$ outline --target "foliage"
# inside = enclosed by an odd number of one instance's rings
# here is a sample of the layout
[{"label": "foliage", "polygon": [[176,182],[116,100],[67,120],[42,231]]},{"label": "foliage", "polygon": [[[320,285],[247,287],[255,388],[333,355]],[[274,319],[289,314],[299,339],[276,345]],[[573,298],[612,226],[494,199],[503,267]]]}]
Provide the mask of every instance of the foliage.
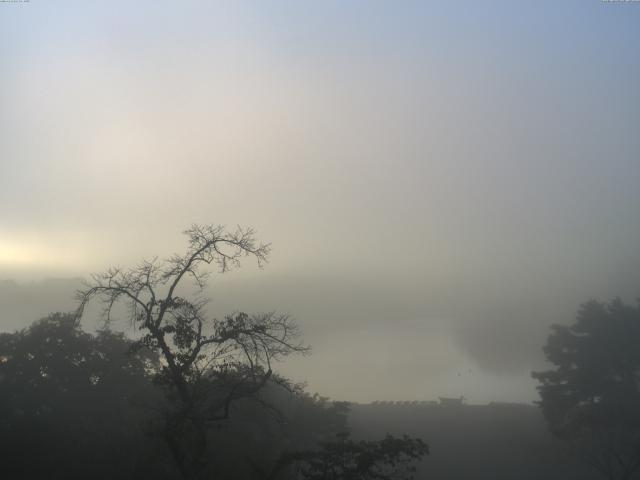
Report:
[{"label": "foliage", "polygon": [[[163,439],[155,436],[154,423],[165,421],[166,409],[165,390],[151,382],[161,369],[159,357],[147,349],[134,349],[135,343],[120,334],[105,330],[92,334],[82,331],[73,314],[53,314],[22,331],[0,335],[0,445],[3,456],[3,475],[13,479],[71,479],[75,478],[174,479],[183,476],[174,465]],[[208,429],[205,456],[210,460],[199,473],[203,478],[265,479],[285,452],[295,451],[297,455],[304,455],[310,472],[322,462],[343,462],[346,456],[366,453],[365,443],[333,442],[337,434],[347,431],[348,404],[299,391],[293,394],[274,383],[268,383],[261,393],[263,404],[247,397],[234,403],[234,415],[214,429]],[[395,458],[386,439],[378,463]],[[281,469],[279,478],[299,478],[301,470]]]},{"label": "foliage", "polygon": [[342,433],[333,441],[321,443],[320,449],[311,451],[301,451],[283,454],[268,479],[277,479],[284,468],[293,465],[293,470],[289,470],[290,478],[305,480],[411,480],[416,469],[413,463],[429,453],[428,446],[420,439],[415,439],[405,436],[399,438],[388,435],[380,441],[350,440],[348,433]]},{"label": "foliage", "polygon": [[[72,314],[54,314],[17,333],[0,333],[0,450],[3,455],[3,469],[8,478],[106,478],[135,476],[142,457],[154,453],[138,445],[152,446],[141,428],[149,418],[146,405],[157,404],[161,400],[147,375],[158,368],[158,358],[150,352],[127,353],[133,343],[120,334],[104,331],[92,335],[81,331]],[[157,478],[161,478],[160,472],[156,470]]]},{"label": "foliage", "polygon": [[[121,334],[105,330],[92,334],[82,331],[73,314],[53,314],[22,331],[0,334],[0,443],[5,478],[43,479],[96,478],[174,479],[183,476],[176,469],[163,439],[156,436],[155,424],[164,422],[167,408],[164,391],[152,382],[160,369],[159,357],[146,349],[131,349],[136,344]],[[312,449],[347,428],[347,404],[299,391],[294,395],[274,383],[268,383],[261,393],[265,404],[246,398],[234,403],[234,414],[227,422],[207,431],[206,457],[212,460],[201,472],[202,476],[253,480],[262,478],[282,451],[292,448]]]},{"label": "foliage", "polygon": [[570,326],[555,325],[544,349],[547,358],[556,368],[532,374],[540,383],[541,406],[545,417],[553,433],[566,441],[589,463],[610,479],[631,479],[638,470],[640,461],[640,307],[629,306],[617,299],[608,304],[591,301],[582,305],[578,313],[576,323]]},{"label": "foliage", "polygon": [[274,408],[267,408],[252,401],[243,400],[237,403],[234,415],[218,428],[210,430],[210,449],[207,454],[214,460],[210,463],[215,466],[210,473],[210,477],[256,480],[265,480],[283,452],[305,450],[317,450],[321,443],[335,438],[337,433],[347,431],[347,408],[345,402],[332,402],[325,398],[300,392],[294,395],[274,385],[268,385],[263,392],[264,400]]}]

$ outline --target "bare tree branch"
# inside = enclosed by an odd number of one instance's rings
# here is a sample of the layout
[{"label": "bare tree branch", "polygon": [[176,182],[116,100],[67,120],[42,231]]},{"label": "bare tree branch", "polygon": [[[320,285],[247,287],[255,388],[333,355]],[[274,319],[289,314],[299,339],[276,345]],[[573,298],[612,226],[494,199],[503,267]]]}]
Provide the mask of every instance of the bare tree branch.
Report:
[{"label": "bare tree branch", "polygon": [[242,257],[253,257],[260,268],[266,263],[271,245],[256,242],[254,230],[239,227],[231,233],[222,226],[193,225],[183,233],[189,238],[186,253],[160,261],[155,257],[130,269],[114,268],[93,276],[84,289],[77,292],[78,303],[77,320],[81,318],[88,303],[95,299],[101,300],[104,306],[103,313],[107,324],[111,321],[115,306],[121,303],[129,307],[129,320],[142,333],[134,348],[147,348],[159,353],[163,361],[163,368],[157,378],[158,383],[166,386],[170,398],[172,392],[177,393],[177,402],[167,415],[164,435],[184,476],[192,475],[200,459],[183,450],[186,432],[190,432],[190,441],[200,442],[197,451],[203,452],[207,437],[203,433],[206,426],[229,418],[233,403],[241,399],[252,398],[262,404],[258,394],[268,382],[278,378],[272,374],[272,363],[294,353],[307,353],[310,349],[299,341],[300,331],[291,317],[273,312],[255,315],[238,312],[219,320],[208,318],[205,307],[207,302],[199,298],[185,299],[176,294],[186,278],[191,278],[199,293],[206,287],[209,274],[207,267],[214,263],[221,274],[239,266]]}]

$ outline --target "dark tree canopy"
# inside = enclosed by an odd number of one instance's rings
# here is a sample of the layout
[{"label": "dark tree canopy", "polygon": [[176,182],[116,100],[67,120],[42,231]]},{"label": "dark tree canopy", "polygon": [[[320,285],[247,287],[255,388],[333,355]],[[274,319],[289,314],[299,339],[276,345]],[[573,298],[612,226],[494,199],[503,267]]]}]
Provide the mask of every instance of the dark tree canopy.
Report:
[{"label": "dark tree canopy", "polygon": [[[157,427],[163,424],[174,405],[166,399],[167,388],[152,382],[161,368],[159,357],[147,349],[134,349],[135,343],[118,333],[103,330],[93,334],[82,331],[73,314],[53,314],[22,331],[0,334],[0,419],[0,447],[3,478],[36,480],[53,479],[104,479],[169,480],[183,477]],[[247,396],[234,402],[234,414],[217,428],[207,429],[206,462],[199,477],[243,480],[290,479],[318,479],[322,471],[332,472],[330,478],[373,478],[370,473],[402,473],[411,476],[412,461],[422,456],[424,445],[419,440],[386,438],[381,441],[354,442],[348,438],[348,404],[298,391],[294,395],[271,381],[261,391],[262,404]],[[352,477],[357,471],[366,476]]]},{"label": "dark tree canopy", "polygon": [[104,331],[91,335],[80,330],[72,314],[53,314],[20,332],[0,334],[0,445],[3,472],[10,478],[109,478],[139,476],[137,472],[143,454],[150,453],[138,445],[149,445],[143,430],[144,423],[149,419],[147,405],[156,405],[162,400],[151,383],[149,373],[158,369],[158,358],[150,351],[127,354],[133,343],[120,334]]},{"label": "dark tree canopy", "polygon": [[352,440],[347,433],[342,433],[335,440],[322,442],[319,449],[308,451],[300,451],[282,454],[267,480],[275,480],[282,478],[281,473],[288,467],[286,478],[298,480],[411,480],[416,470],[413,463],[429,453],[428,446],[420,439],[416,439],[405,436],[399,438],[388,435],[381,441]]},{"label": "dark tree canopy", "polygon": [[[133,349],[134,343],[119,333],[104,330],[93,334],[82,331],[73,314],[53,314],[22,331],[0,334],[0,447],[2,462],[0,468],[3,478],[36,480],[43,479],[175,479],[181,477],[162,438],[157,436],[156,423],[163,422],[167,407],[164,389],[154,384],[153,379],[160,369],[160,358],[147,349]],[[259,473],[268,471],[283,450],[294,448],[315,449],[320,441],[325,441],[346,430],[346,405],[300,392],[294,396],[278,386],[269,384],[261,394],[273,409],[265,409],[261,404],[244,399],[235,403],[235,415],[221,427],[207,431],[208,441],[207,454],[215,468],[208,478],[263,479]]]},{"label": "dark tree canopy", "polygon": [[544,349],[547,358],[555,367],[551,370],[533,373],[533,377],[539,381],[540,403],[545,417],[553,433],[569,442],[580,456],[610,479],[632,479],[639,473],[640,461],[640,307],[629,306],[617,299],[608,304],[591,301],[582,305],[578,313],[576,322],[570,326],[555,325]]}]

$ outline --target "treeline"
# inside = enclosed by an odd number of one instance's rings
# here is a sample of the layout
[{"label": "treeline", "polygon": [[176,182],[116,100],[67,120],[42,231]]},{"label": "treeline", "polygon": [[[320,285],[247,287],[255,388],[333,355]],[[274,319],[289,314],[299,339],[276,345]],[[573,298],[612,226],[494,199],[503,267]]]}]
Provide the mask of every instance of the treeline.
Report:
[{"label": "treeline", "polygon": [[[147,349],[133,348],[136,344],[121,333],[103,330],[91,335],[81,329],[75,316],[70,314],[54,314],[19,332],[0,334],[0,449],[2,460],[2,479],[175,479],[184,477],[173,458],[164,435],[167,412],[172,412],[172,391],[157,381],[162,367],[161,357]],[[344,478],[359,469],[365,475],[376,473],[412,476],[411,462],[427,452],[422,441],[401,437],[366,442],[350,440],[347,418],[348,404],[305,393],[300,388],[293,392],[271,382],[262,389],[260,396],[235,401],[229,418],[207,429],[207,446],[202,467],[192,478],[258,479],[275,478]],[[336,476],[324,476],[328,470]]]}]

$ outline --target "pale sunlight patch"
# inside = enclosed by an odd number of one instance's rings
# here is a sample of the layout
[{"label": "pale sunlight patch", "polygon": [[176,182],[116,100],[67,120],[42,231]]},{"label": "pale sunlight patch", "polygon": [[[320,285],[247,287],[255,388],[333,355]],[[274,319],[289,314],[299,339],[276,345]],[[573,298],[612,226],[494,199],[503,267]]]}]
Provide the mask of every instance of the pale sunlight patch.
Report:
[{"label": "pale sunlight patch", "polygon": [[85,261],[87,256],[79,241],[72,242],[61,239],[45,243],[31,239],[0,239],[0,267],[23,267],[27,268],[38,267],[66,267],[82,265]]}]

